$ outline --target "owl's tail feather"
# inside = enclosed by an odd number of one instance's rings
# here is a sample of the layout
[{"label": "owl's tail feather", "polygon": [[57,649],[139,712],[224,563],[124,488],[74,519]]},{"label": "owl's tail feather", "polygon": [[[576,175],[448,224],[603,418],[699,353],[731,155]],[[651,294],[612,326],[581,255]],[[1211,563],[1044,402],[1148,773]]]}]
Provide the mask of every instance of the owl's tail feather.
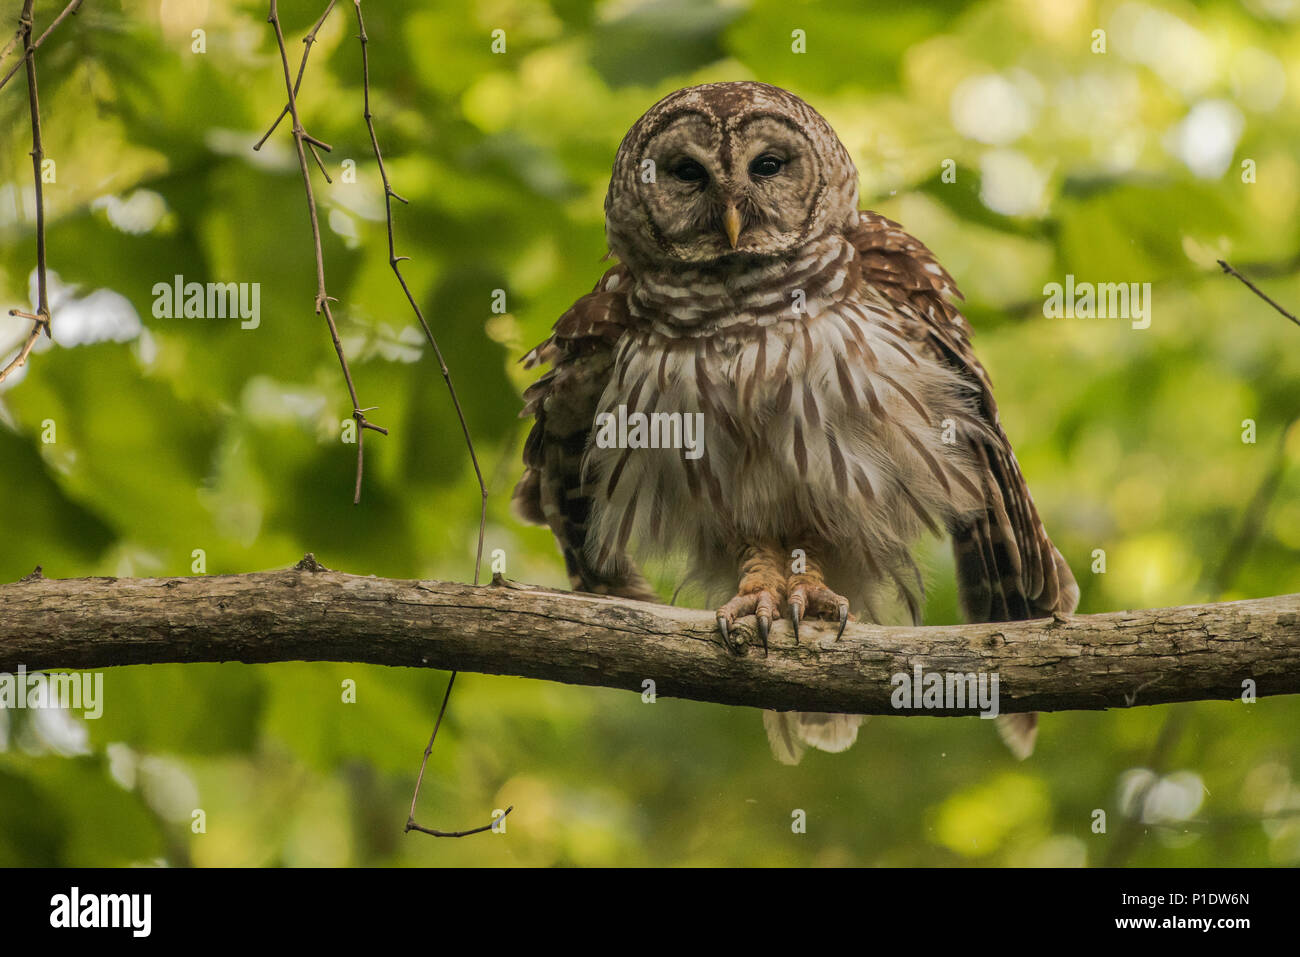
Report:
[{"label": "owl's tail feather", "polygon": [[[1081,594],[1067,562],[1047,536],[1017,469],[1013,474],[1023,490],[1020,495],[1003,498],[998,489],[991,489],[992,506],[982,515],[951,527],[960,599],[968,622],[1024,620],[1074,612]],[[999,715],[995,722],[1003,741],[1017,759],[1023,760],[1033,753],[1038,725],[1037,713]]]},{"label": "owl's tail feather", "polygon": [[1032,754],[1035,744],[1038,725],[1038,714],[1034,712],[1002,715],[994,719],[997,729],[1004,743],[1018,760],[1024,760]]},{"label": "owl's tail feather", "polygon": [[869,716],[816,712],[789,712],[763,711],[763,721],[774,757],[783,764],[792,765],[798,764],[809,747],[835,753],[847,750],[856,740],[859,728]]},{"label": "owl's tail feather", "polygon": [[1041,521],[1017,462],[1005,442],[1000,449],[976,443],[972,447],[985,473],[986,510],[950,522],[960,601],[969,622],[1024,620],[1074,612],[1081,594],[1068,564],[1052,542]]}]

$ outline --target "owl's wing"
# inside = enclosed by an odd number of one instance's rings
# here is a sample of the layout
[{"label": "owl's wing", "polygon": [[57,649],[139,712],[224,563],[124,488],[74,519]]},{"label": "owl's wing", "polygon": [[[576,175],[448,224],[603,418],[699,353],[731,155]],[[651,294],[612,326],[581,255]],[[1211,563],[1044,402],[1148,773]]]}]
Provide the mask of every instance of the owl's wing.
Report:
[{"label": "owl's wing", "polygon": [[1000,423],[990,379],[970,346],[970,326],[951,300],[962,298],[953,280],[927,248],[890,219],[865,210],[850,237],[862,258],[863,279],[878,288],[895,306],[904,328],[898,330],[960,373],[971,386],[977,415],[959,424],[959,433],[983,472],[985,512],[950,523],[961,604],[968,620],[975,622],[1020,620],[1074,612],[1080,593],[1070,569],[1044,529],[1010,443]]},{"label": "owl's wing", "polygon": [[522,360],[526,368],[550,363],[551,369],[525,391],[523,417],[534,416],[534,423],[524,447],[525,472],[514,490],[512,504],[516,513],[525,521],[549,526],[561,547],[570,581],[575,590],[653,601],[658,598],[627,556],[618,556],[610,573],[598,573],[586,555],[587,524],[591,513],[591,496],[583,480],[583,464],[599,404],[613,369],[615,347],[628,325],[626,297],[627,271],[621,264],[607,271],[591,293],[579,299],[557,322],[550,337],[527,354]]}]

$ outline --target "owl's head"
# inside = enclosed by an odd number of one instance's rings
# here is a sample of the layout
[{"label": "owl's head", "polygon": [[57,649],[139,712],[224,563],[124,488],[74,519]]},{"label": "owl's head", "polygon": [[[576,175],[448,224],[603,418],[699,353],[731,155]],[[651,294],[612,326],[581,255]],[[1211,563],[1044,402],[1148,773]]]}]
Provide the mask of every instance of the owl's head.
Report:
[{"label": "owl's head", "polygon": [[849,155],[825,119],[798,97],[777,87],[755,82],[724,82],[686,88],[666,96],[642,116],[624,138],[618,152],[606,201],[606,232],[611,251],[630,266],[701,265],[748,256],[779,258],[796,254],[812,240],[846,226],[857,213],[858,175]]}]

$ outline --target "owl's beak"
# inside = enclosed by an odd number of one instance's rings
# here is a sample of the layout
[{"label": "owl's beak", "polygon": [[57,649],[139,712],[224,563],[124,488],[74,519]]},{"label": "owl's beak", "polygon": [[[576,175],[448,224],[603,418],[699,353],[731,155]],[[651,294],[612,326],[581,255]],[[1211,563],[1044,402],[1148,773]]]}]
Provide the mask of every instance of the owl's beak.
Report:
[{"label": "owl's beak", "polygon": [[737,245],[742,226],[741,216],[735,202],[728,202],[722,218],[723,226],[731,248],[735,249]]}]

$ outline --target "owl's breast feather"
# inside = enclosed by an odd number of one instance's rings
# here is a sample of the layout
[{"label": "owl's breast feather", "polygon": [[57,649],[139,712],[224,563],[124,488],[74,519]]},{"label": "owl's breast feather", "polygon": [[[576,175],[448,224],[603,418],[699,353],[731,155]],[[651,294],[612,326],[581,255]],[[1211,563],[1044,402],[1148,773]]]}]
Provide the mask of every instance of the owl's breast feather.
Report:
[{"label": "owl's breast feather", "polygon": [[585,468],[593,500],[593,549],[639,553],[681,550],[693,555],[711,554],[759,539],[782,540],[811,531],[850,554],[868,546],[888,551],[915,537],[925,523],[974,506],[973,466],[955,445],[944,441],[943,422],[970,412],[969,387],[948,369],[914,348],[893,329],[888,307],[866,295],[837,301],[813,316],[791,317],[764,327],[738,326],[691,340],[644,328],[627,334],[602,397]]}]

